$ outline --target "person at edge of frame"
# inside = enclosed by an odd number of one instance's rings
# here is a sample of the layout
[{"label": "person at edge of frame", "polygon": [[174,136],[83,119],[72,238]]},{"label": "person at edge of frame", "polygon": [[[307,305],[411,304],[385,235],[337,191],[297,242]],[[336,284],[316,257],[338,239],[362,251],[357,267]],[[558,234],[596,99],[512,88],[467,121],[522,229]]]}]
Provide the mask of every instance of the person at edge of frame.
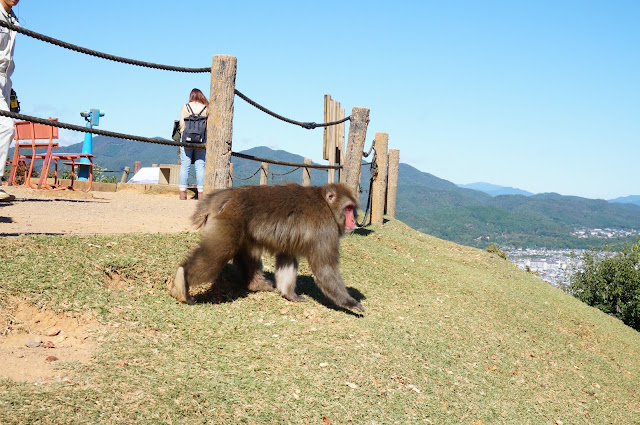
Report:
[{"label": "person at edge of frame", "polygon": [[[10,111],[10,99],[12,84],[10,78],[14,70],[14,62],[13,62],[16,32],[4,27],[0,27],[0,109]],[[11,143],[14,137],[14,126],[13,121],[10,117],[0,116],[0,178],[4,175],[8,151]],[[18,4],[20,0],[0,0],[0,19],[5,21],[14,25],[18,25],[18,20],[13,11],[12,7]],[[11,201],[16,198],[12,195],[7,193],[0,188],[0,201]]]}]

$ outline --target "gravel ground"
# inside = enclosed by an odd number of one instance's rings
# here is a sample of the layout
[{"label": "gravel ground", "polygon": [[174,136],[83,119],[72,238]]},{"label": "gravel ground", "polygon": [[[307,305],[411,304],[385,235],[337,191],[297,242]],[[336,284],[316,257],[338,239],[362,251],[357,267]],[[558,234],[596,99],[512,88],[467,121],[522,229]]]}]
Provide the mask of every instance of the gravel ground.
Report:
[{"label": "gravel ground", "polygon": [[197,201],[193,199],[181,201],[176,193],[166,194],[151,194],[145,191],[128,189],[115,192],[101,192],[93,191],[88,193],[66,190],[60,191],[38,190],[21,187],[2,186],[6,192],[15,195],[16,199],[10,202],[0,202],[0,236],[17,236],[25,234],[115,234],[138,233],[175,233],[195,230],[189,221]]}]

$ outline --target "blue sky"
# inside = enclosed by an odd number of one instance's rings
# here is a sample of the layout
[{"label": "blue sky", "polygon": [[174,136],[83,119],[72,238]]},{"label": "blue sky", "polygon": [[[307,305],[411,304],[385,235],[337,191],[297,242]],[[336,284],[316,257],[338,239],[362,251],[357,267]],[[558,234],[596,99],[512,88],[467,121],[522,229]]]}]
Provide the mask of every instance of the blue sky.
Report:
[{"label": "blue sky", "polygon": [[[608,199],[640,193],[640,2],[635,0],[569,1],[342,1],[306,2],[114,0],[101,2],[22,0],[15,9],[23,27],[67,42],[111,54],[156,63],[189,67],[209,66],[215,53],[237,56],[236,88],[265,107],[295,120],[322,122],[323,96],[328,93],[350,113],[354,105],[371,109],[367,138],[367,149],[377,132],[389,133],[389,147],[400,149],[401,161],[455,183],[487,182],[532,191]],[[102,60],[18,35],[13,79],[23,113],[83,125],[80,111],[98,107],[106,112],[98,128],[143,136],[169,138],[172,125],[193,86],[209,94],[210,74],[188,74],[142,68]],[[322,163],[322,129],[306,130],[269,117],[236,97],[235,103],[233,151],[239,151],[262,145],[295,153]],[[62,143],[82,142],[83,133],[61,131]]]}]

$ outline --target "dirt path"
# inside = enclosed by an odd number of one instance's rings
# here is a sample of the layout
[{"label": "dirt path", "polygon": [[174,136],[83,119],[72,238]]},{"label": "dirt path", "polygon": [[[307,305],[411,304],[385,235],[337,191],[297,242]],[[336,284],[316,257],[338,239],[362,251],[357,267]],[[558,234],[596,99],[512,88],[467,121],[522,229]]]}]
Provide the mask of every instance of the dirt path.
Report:
[{"label": "dirt path", "polygon": [[0,236],[17,236],[25,234],[114,234],[137,233],[174,233],[194,230],[189,221],[197,201],[192,199],[180,201],[177,194],[151,194],[135,190],[124,190],[116,192],[88,192],[35,190],[19,187],[2,186],[6,192],[15,195],[16,199],[11,202],[0,202]]},{"label": "dirt path", "polygon": [[[0,202],[0,237],[9,237],[29,234],[113,234],[136,233],[169,233],[194,231],[189,221],[196,204],[195,200],[180,201],[177,194],[150,194],[134,190],[126,190],[115,192],[96,192],[52,191],[2,186],[6,192],[15,195],[16,199],[11,202]],[[6,378],[40,384],[55,382],[73,382],[73,374],[55,366],[58,361],[89,363],[95,348],[99,345],[102,326],[88,316],[79,318],[38,309],[15,297],[9,297],[0,309],[0,379]]]}]

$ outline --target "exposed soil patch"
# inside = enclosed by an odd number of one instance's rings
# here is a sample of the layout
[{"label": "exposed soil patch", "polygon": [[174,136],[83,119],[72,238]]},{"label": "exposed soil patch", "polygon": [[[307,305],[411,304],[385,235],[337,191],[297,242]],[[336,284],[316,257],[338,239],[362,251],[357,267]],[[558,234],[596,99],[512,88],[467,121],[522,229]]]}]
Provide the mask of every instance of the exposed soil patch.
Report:
[{"label": "exposed soil patch", "polygon": [[[90,192],[35,190],[22,187],[2,186],[3,190],[17,197],[13,202],[0,202],[0,238],[32,234],[115,234],[138,233],[175,233],[193,230],[190,219],[197,201],[193,199],[181,202],[177,193],[153,194],[138,190],[126,190],[115,192]],[[64,367],[65,362],[88,363],[99,342],[102,327],[89,316],[79,317],[39,309],[11,296],[4,307],[0,306],[0,378],[37,383],[63,382],[72,380],[71,371]],[[115,277],[108,283],[114,288],[122,288],[127,284]]]},{"label": "exposed soil patch", "polygon": [[60,381],[66,382],[71,380],[70,371],[64,368],[64,362],[88,363],[98,343],[102,326],[89,315],[74,317],[68,314],[57,314],[51,311],[43,310],[23,302],[15,297],[9,297],[5,306],[0,309],[1,326],[0,331],[0,379],[10,379],[35,383],[46,383]]}]

